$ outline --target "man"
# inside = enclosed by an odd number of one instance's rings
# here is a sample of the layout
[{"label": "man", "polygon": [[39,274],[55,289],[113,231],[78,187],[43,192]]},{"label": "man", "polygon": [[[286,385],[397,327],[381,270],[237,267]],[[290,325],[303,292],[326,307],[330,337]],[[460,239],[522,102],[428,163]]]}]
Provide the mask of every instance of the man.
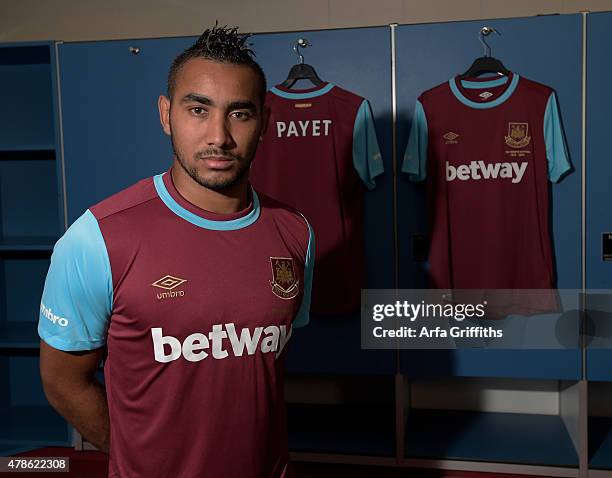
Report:
[{"label": "man", "polygon": [[[289,476],[283,396],[284,359],[293,327],[308,323],[314,244],[312,229],[301,215],[249,188],[248,170],[268,118],[263,105],[266,88],[264,74],[236,29],[216,28],[205,31],[195,44],[176,58],[168,77],[168,96],[158,100],[162,130],[172,138],[174,161],[169,172],[142,181],[88,209],[55,245],[42,299],[39,332],[41,339],[41,376],[50,403],[90,441],[110,454],[109,477],[278,477]],[[92,377],[104,355],[105,389]]]}]

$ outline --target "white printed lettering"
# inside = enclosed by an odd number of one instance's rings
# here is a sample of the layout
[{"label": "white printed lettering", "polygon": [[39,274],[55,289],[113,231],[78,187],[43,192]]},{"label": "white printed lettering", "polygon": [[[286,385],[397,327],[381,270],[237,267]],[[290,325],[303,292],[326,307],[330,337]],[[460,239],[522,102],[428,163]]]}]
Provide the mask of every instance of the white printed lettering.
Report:
[{"label": "white printed lettering", "polygon": [[511,165],[508,163],[504,163],[501,165],[500,176],[502,178],[512,178],[512,173],[513,169]]},{"label": "white printed lettering", "polygon": [[527,168],[528,163],[527,162],[523,162],[519,164],[514,162],[515,163],[511,163],[514,171],[516,175],[516,178],[512,180],[513,183],[517,183],[521,181],[524,174]]},{"label": "white printed lettering", "polygon": [[[181,356],[181,344],[179,340],[171,336],[163,336],[162,332],[162,328],[152,328],[151,331],[153,342],[155,360],[162,363],[165,363],[173,361],[177,359]],[[165,346],[170,345],[170,354],[165,354]]]},{"label": "white printed lettering", "polygon": [[288,128],[287,137],[294,136],[299,136],[297,128],[295,124],[295,122],[291,121],[289,124]]},{"label": "white printed lettering", "polygon": [[324,119],[316,119],[312,120],[308,120],[288,121],[289,122],[279,121],[276,122],[277,138],[301,137],[308,137],[329,136],[332,124],[332,120]]},{"label": "white printed lettering", "polygon": [[457,178],[460,180],[464,181],[469,179],[470,177],[470,168],[466,165],[461,165],[457,167]]},{"label": "white printed lettering", "polygon": [[520,162],[486,163],[482,161],[472,161],[468,164],[464,164],[457,166],[453,166],[447,160],[446,165],[446,180],[450,182],[456,179],[463,181],[469,180],[492,179],[502,178],[505,179],[510,179],[513,184],[521,183],[528,166],[528,162]]},{"label": "white printed lettering", "polygon": [[257,348],[263,328],[261,327],[256,327],[252,336],[251,337],[249,329],[243,327],[239,339],[236,333],[235,326],[232,322],[225,325],[230,342],[235,356],[243,356],[245,345],[247,350],[248,355],[253,355]]},{"label": "white printed lettering", "polygon": [[216,324],[212,326],[212,331],[208,333],[209,339],[212,343],[212,352],[213,358],[218,359],[223,359],[228,356],[228,352],[223,349],[223,345],[222,343],[224,338],[227,338],[227,333],[223,330],[223,326],[220,324]]},{"label": "white printed lettering", "polygon": [[299,121],[300,129],[301,127],[302,136],[306,136],[308,125],[310,121],[306,120],[308,121]]},{"label": "white printed lettering", "polygon": [[485,164],[484,161],[479,161],[478,163],[483,172],[484,179],[498,178],[498,176],[501,163]]},{"label": "white printed lettering", "polygon": [[40,311],[42,315],[54,324],[64,327],[68,326],[69,322],[66,318],[58,316],[59,315],[54,314],[51,308],[47,308],[42,302],[40,305]]},{"label": "white printed lettering", "polygon": [[[284,349],[292,334],[292,328],[284,325],[278,326],[256,327],[252,330],[243,327],[238,334],[234,323],[214,324],[211,331],[207,334],[198,332],[188,335],[182,343],[179,339],[171,335],[164,335],[161,327],[151,329],[155,361],[162,363],[167,363],[177,360],[182,356],[186,360],[192,362],[199,362],[210,356],[218,360],[227,358],[231,354],[224,348],[224,340],[228,338],[233,356],[240,357],[257,353],[258,349],[264,354],[276,352],[277,358]],[[210,353],[205,350],[209,349]]]},{"label": "white printed lettering", "polygon": [[263,331],[266,335],[262,340],[261,349],[262,353],[268,353],[273,352],[277,350],[279,344],[279,340],[280,332],[278,327],[274,326],[267,326]]},{"label": "white printed lettering", "polygon": [[201,333],[195,333],[188,336],[185,340],[182,347],[183,356],[184,356],[186,360],[193,362],[197,362],[205,359],[209,354],[203,351],[203,350],[209,347],[209,342],[207,336]]}]

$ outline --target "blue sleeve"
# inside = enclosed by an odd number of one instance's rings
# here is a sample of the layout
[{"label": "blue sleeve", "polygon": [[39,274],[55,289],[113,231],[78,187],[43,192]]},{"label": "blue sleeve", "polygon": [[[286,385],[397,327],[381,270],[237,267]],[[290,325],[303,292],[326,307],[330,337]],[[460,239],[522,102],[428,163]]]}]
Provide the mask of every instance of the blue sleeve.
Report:
[{"label": "blue sleeve", "polygon": [[38,332],[41,339],[56,349],[68,351],[91,350],[103,346],[106,342],[106,335],[112,307],[113,291],[110,263],[105,243],[97,221],[92,212],[88,210],[76,220],[54,247],[41,301],[38,328]]},{"label": "blue sleeve", "polygon": [[355,120],[353,131],[353,165],[367,189],[373,189],[375,186],[374,178],[383,173],[384,169],[375,129],[373,118],[370,106],[367,100],[363,100],[357,113]]},{"label": "blue sleeve", "polygon": [[302,303],[298,312],[292,323],[293,328],[303,327],[309,323],[310,317],[310,311],[311,297],[313,274],[315,258],[315,240],[314,233],[311,226],[307,221],[309,233],[309,239],[307,252],[305,262],[304,276],[303,295]]},{"label": "blue sleeve", "polygon": [[568,153],[559,114],[556,95],[553,91],[549,97],[544,116],[544,134],[546,149],[548,168],[548,177],[551,182],[556,182],[567,172],[571,169]]},{"label": "blue sleeve", "polygon": [[428,148],[428,127],[425,112],[421,103],[418,99],[415,104],[411,130],[407,148],[404,155],[401,171],[408,174],[411,181],[421,181],[426,179],[426,168]]}]

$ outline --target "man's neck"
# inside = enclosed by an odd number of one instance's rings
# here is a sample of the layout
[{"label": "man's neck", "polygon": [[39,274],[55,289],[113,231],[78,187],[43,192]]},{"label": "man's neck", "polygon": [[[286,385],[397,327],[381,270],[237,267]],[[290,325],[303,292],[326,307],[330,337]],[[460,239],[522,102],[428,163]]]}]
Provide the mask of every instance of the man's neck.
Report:
[{"label": "man's neck", "polygon": [[222,214],[228,214],[237,212],[245,209],[248,205],[248,182],[247,178],[232,187],[220,192],[209,189],[199,184],[175,161],[171,169],[171,176],[175,187],[182,197],[191,203],[200,208],[213,213]]}]

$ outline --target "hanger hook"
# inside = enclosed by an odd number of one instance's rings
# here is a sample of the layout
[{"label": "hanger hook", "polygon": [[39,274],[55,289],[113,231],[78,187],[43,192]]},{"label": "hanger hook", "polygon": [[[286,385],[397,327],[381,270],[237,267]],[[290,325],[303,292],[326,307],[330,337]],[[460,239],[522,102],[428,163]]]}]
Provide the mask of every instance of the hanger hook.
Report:
[{"label": "hanger hook", "polygon": [[485,26],[480,29],[478,36],[479,40],[484,46],[484,57],[491,57],[491,48],[487,42],[485,41],[485,37],[489,35],[494,32],[501,36],[501,32],[491,27]]},{"label": "hanger hook", "polygon": [[300,51],[300,48],[304,48],[311,45],[306,38],[299,38],[295,43],[293,47],[294,52],[299,56],[300,60],[300,64],[304,64],[304,59],[303,55]]}]

